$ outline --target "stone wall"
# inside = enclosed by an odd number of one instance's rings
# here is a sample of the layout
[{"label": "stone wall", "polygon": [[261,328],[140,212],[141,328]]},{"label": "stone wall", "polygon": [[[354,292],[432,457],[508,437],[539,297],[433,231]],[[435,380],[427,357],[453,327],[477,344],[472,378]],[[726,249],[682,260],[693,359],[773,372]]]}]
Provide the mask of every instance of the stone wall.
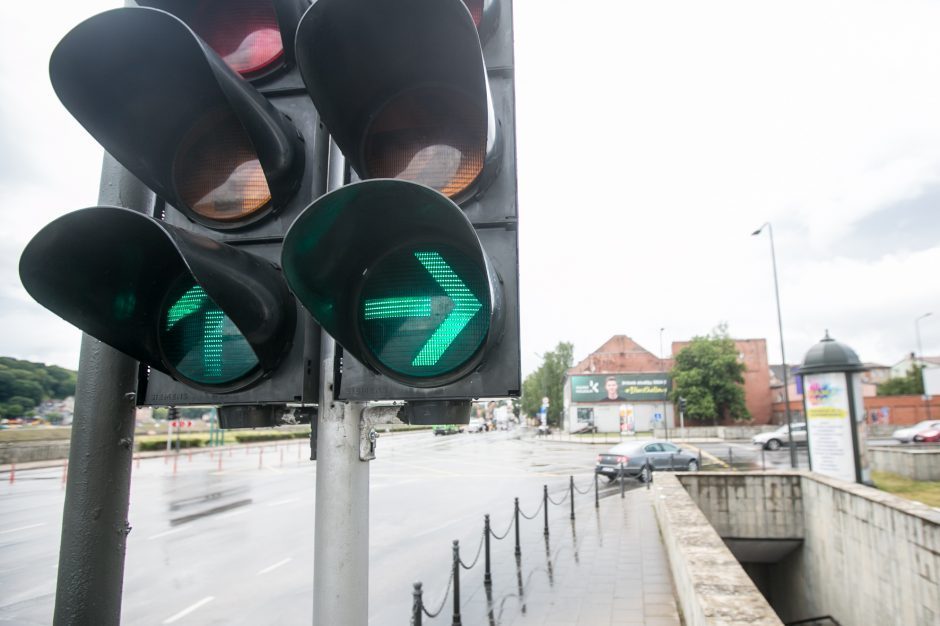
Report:
[{"label": "stone wall", "polygon": [[7,465],[13,463],[20,463],[64,459],[68,458],[70,445],[68,440],[50,442],[27,442],[5,443],[0,444],[0,465]]},{"label": "stone wall", "polygon": [[902,446],[880,447],[868,447],[869,461],[872,471],[888,472],[921,481],[940,481],[940,445],[919,445],[915,447]]},{"label": "stone wall", "polygon": [[684,488],[673,473],[657,474],[654,484],[654,507],[669,560],[674,583],[686,626],[720,625],[725,626],[783,626],[781,621]]}]

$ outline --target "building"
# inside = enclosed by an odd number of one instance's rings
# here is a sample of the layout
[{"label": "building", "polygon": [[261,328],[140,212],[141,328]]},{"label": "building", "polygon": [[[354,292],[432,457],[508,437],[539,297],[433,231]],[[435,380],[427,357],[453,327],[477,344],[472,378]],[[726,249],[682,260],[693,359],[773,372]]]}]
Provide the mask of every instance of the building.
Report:
[{"label": "building", "polygon": [[891,372],[890,377],[895,378],[903,377],[907,375],[915,363],[928,369],[940,367],[940,356],[922,356],[918,357],[912,352],[891,367]]},{"label": "building", "polygon": [[596,350],[568,371],[564,386],[564,429],[573,431],[592,426],[600,432],[627,432],[648,431],[665,420],[670,428],[674,426],[673,407],[667,398],[672,385],[668,373],[674,362],[669,358],[661,359],[624,335],[615,335]]}]

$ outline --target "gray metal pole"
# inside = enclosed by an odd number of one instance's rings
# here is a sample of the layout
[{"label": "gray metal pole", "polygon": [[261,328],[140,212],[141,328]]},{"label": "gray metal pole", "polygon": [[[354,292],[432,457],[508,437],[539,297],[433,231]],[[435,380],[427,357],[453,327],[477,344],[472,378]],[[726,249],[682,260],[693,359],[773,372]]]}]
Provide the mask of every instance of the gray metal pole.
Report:
[{"label": "gray metal pole", "polygon": [[[338,403],[334,399],[334,378],[335,340],[325,332],[321,333],[320,389],[317,440],[316,498],[314,556],[313,624],[319,626],[338,624],[353,626],[366,626],[368,620],[369,466],[359,456],[360,419],[364,403]],[[344,164],[340,151],[331,142],[330,149],[329,191],[342,185]]]},{"label": "gray metal pole", "polygon": [[[933,314],[929,312],[915,319],[915,329],[917,344],[918,357],[914,359],[914,364],[918,366],[918,358],[920,359],[920,366],[923,367],[923,353],[921,345],[921,338],[919,328],[919,321]],[[930,396],[928,393],[925,385],[923,394],[926,411],[926,419],[928,420],[932,419],[930,405]],[[924,381],[923,369],[920,369],[921,380]]]},{"label": "gray metal pole", "polygon": [[[76,391],[63,517],[53,623],[57,625],[76,624],[120,624],[126,538],[129,531],[128,514],[135,420],[135,405],[138,366],[136,361],[91,337],[83,334]],[[99,203],[144,211],[154,202],[151,192],[106,154],[103,162]]]},{"label": "gray metal pole", "polygon": [[775,257],[775,250],[772,227],[772,223],[768,222],[751,235],[757,235],[762,231],[764,226],[768,228],[771,250],[776,305],[778,321],[778,329],[780,341],[784,388],[785,411],[788,429],[788,443],[792,468],[797,468],[798,462],[795,444],[792,431],[792,418],[788,391],[789,379],[787,363],[785,353],[784,341],[776,262]]},{"label": "gray metal pole", "polygon": [[[668,417],[666,407],[666,397],[663,400],[663,422],[665,430],[665,439],[669,440]],[[663,348],[662,333],[663,335],[664,328],[660,328],[660,348],[659,352],[660,362],[660,369],[664,371]]]}]

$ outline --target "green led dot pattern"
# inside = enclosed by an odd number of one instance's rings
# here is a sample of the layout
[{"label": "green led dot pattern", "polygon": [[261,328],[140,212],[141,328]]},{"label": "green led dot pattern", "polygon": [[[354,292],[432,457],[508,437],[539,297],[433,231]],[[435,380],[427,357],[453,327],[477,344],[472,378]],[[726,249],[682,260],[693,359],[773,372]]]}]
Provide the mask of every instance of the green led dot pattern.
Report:
[{"label": "green led dot pattern", "polygon": [[169,304],[161,318],[159,338],[163,353],[169,364],[182,376],[190,381],[207,386],[231,384],[251,373],[258,365],[258,360],[249,343],[235,325],[209,297],[201,286],[189,279],[168,300]]},{"label": "green led dot pattern", "polygon": [[464,253],[445,246],[424,246],[400,250],[386,257],[368,273],[360,297],[360,330],[366,347],[383,366],[406,377],[423,378],[442,376],[458,368],[474,356],[485,339],[489,329],[490,306],[488,284],[484,270]]}]

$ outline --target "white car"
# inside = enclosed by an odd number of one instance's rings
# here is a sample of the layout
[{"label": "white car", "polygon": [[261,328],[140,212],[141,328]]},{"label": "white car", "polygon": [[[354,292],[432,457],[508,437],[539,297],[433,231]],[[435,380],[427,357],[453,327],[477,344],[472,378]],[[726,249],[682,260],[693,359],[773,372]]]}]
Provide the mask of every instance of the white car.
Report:
[{"label": "white car", "polygon": [[[774,431],[758,434],[752,438],[752,443],[760,446],[768,450],[777,450],[783,445],[789,443],[789,430],[786,424]],[[805,423],[793,423],[792,427],[794,443],[798,444],[807,442],[807,428]]]},{"label": "white car", "polygon": [[909,427],[897,430],[892,433],[892,437],[901,443],[909,443],[913,440],[914,436],[923,431],[935,428],[940,428],[940,420],[926,420]]},{"label": "white car", "polygon": [[482,432],[486,431],[486,427],[484,421],[480,419],[476,418],[472,418],[469,422],[465,428],[466,433],[475,433]]}]

